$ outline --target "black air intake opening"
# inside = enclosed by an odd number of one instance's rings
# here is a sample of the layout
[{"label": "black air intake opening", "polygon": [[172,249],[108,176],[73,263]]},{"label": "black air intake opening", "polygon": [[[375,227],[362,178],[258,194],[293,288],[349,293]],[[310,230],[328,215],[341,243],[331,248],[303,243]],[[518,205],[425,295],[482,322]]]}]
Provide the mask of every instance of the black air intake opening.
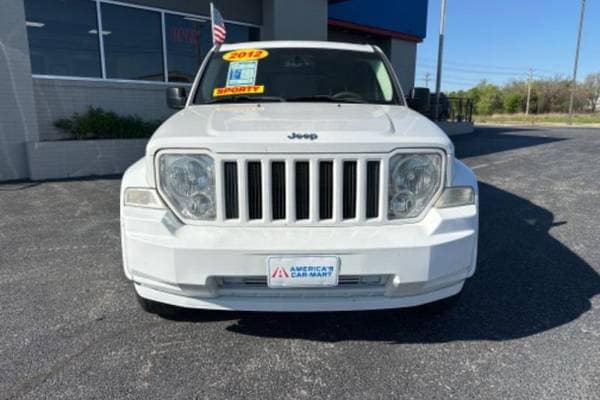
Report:
[{"label": "black air intake opening", "polygon": [[238,181],[237,162],[224,162],[224,187],[225,209],[225,219],[235,219],[239,218],[238,187]]},{"label": "black air intake opening", "polygon": [[309,162],[303,161],[295,163],[295,174],[296,178],[295,180],[296,202],[296,220],[304,220],[309,219],[310,195],[310,189]]},{"label": "black air intake opening", "polygon": [[331,219],[333,215],[333,161],[322,161],[319,165],[319,215],[321,220]]},{"label": "black air intake opening", "polygon": [[380,161],[368,161],[367,165],[366,208],[366,218],[377,218],[379,215],[379,189],[380,181]]},{"label": "black air intake opening", "polygon": [[343,219],[352,219],[356,218],[357,173],[357,165],[355,161],[348,161],[343,163]]},{"label": "black air intake opening", "polygon": [[262,191],[261,168],[261,163],[256,161],[248,162],[247,168],[248,202],[248,212],[250,220],[262,219]]},{"label": "black air intake opening", "polygon": [[271,166],[271,174],[272,216],[273,220],[280,220],[286,218],[286,189],[285,162],[273,162]]}]

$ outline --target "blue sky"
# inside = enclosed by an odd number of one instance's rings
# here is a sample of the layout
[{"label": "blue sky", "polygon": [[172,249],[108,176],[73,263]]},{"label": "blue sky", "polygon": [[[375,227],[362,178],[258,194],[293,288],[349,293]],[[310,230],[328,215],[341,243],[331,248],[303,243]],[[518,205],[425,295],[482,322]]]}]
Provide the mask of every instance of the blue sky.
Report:
[{"label": "blue sky", "polygon": [[[534,69],[534,75],[546,77],[561,74],[570,77],[572,73],[581,0],[448,0],[446,27],[446,41],[444,55],[444,66],[442,90],[450,91],[473,86],[483,79],[499,84],[521,77],[526,78],[529,67]],[[579,81],[592,72],[600,72],[600,17],[600,0],[587,0],[578,76]],[[434,89],[439,27],[440,0],[429,0],[429,13],[426,39],[418,46],[416,86],[425,86],[425,75],[428,71],[432,75],[428,86]]]}]

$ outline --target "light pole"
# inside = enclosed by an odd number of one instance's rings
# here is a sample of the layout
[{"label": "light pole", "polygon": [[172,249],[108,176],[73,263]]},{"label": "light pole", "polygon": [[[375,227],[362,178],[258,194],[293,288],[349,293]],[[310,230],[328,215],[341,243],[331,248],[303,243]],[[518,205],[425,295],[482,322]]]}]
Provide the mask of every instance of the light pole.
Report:
[{"label": "light pole", "polygon": [[577,73],[581,40],[585,11],[586,0],[581,0],[581,9],[577,41],[572,82],[569,106],[569,124],[572,124],[573,112],[574,98],[577,82]]},{"label": "light pole", "polygon": [[527,95],[526,108],[525,115],[527,116],[529,115],[530,105],[531,93],[532,85],[533,73],[533,69],[530,68],[529,71],[528,84]]},{"label": "light pole", "polygon": [[441,0],[441,7],[440,24],[439,39],[438,52],[437,67],[436,88],[435,115],[436,121],[439,120],[440,96],[442,74],[443,52],[445,30],[446,8],[446,0]]},{"label": "light pole", "polygon": [[431,75],[428,71],[425,75],[424,79],[425,81],[425,85],[428,89],[429,87],[429,82],[431,78]]}]

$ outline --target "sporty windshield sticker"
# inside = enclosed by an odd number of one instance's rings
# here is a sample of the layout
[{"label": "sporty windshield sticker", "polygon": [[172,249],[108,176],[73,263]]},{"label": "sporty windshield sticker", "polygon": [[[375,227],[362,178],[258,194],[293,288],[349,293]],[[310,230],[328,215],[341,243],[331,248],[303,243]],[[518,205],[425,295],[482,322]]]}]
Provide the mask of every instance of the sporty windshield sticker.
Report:
[{"label": "sporty windshield sticker", "polygon": [[223,59],[227,61],[251,61],[263,59],[269,55],[268,51],[261,49],[242,49],[238,50],[232,51],[223,55]]},{"label": "sporty windshield sticker", "polygon": [[213,97],[216,97],[232,95],[241,95],[260,94],[264,93],[264,85],[248,85],[246,86],[236,86],[217,88],[213,89]]},{"label": "sporty windshield sticker", "polygon": [[255,85],[256,81],[256,77],[258,64],[258,61],[237,61],[229,63],[229,67],[226,84],[227,87],[238,86],[246,86]]}]

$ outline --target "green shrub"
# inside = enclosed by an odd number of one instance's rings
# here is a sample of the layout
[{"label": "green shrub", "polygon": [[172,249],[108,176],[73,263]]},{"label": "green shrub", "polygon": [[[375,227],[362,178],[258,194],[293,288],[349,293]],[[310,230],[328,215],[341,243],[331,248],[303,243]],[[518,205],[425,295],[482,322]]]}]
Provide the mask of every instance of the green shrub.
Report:
[{"label": "green shrub", "polygon": [[67,132],[75,139],[118,139],[147,138],[151,136],[161,123],[159,120],[149,121],[144,120],[137,116],[121,116],[111,111],[106,111],[100,108],[90,107],[84,114],[75,113],[72,117],[58,120],[54,124],[54,126]]}]

